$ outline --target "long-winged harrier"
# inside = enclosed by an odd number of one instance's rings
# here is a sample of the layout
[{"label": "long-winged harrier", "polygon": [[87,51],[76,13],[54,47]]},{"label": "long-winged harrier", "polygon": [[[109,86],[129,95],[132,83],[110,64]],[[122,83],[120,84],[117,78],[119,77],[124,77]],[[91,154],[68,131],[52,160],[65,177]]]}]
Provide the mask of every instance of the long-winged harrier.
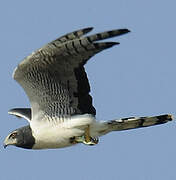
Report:
[{"label": "long-winged harrier", "polygon": [[26,119],[29,123],[29,125],[15,130],[7,136],[4,142],[4,147],[10,145],[30,149],[41,149],[66,147],[80,143],[91,145],[97,144],[99,137],[113,131],[117,131],[150,126],[165,123],[172,120],[172,116],[168,114],[151,117],[141,117],[137,118],[133,117],[116,120],[106,121],[107,122],[96,121],[96,111],[92,103],[92,98],[89,93],[90,92],[90,88],[87,76],[84,67],[87,61],[93,56],[103,50],[119,44],[118,42],[106,42],[98,41],[105,39],[124,34],[130,31],[127,29],[120,29],[108,31],[88,36],[82,36],[90,31],[94,28],[89,28],[81,29],[65,35],[51,42],[33,53],[22,61],[14,71],[13,78],[22,86],[29,98],[31,106],[31,108],[16,108],[9,111],[9,113]]}]

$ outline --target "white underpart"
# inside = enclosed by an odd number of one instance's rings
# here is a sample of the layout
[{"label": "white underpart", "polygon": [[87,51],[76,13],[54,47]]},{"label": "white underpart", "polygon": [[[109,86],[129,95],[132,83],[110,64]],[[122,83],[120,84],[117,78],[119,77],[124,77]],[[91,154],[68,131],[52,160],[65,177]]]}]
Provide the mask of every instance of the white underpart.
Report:
[{"label": "white underpart", "polygon": [[90,126],[92,135],[96,135],[96,129],[94,129],[94,127],[98,127],[97,125],[99,124],[92,115],[86,114],[84,115],[77,115],[72,117],[68,119],[65,118],[63,122],[61,122],[61,119],[54,119],[50,121],[38,121],[32,120],[30,124],[31,127],[33,132],[32,133],[35,138],[36,141],[34,147],[33,145],[33,149],[38,149],[55,148],[59,148],[68,146],[73,145],[69,142],[71,137],[80,136],[84,135],[85,129],[89,124]]}]

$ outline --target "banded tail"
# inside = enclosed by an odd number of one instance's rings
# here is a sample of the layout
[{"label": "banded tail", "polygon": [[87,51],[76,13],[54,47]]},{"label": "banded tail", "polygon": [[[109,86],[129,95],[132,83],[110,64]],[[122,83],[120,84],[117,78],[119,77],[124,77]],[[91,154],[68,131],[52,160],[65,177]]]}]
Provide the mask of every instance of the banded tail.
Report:
[{"label": "banded tail", "polygon": [[105,121],[105,125],[107,129],[99,133],[102,134],[102,135],[112,131],[119,131],[132,129],[145,127],[157,125],[166,123],[173,120],[174,118],[173,116],[169,114],[165,114],[165,115],[154,116],[148,117],[134,117],[124,118],[117,120],[113,120],[106,122]]}]

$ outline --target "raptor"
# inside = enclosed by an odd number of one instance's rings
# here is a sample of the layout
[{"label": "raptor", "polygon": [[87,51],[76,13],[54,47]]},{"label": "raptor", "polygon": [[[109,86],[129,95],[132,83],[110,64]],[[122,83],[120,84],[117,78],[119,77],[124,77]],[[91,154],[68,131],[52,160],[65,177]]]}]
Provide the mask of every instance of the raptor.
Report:
[{"label": "raptor", "polygon": [[9,110],[9,113],[18,117],[26,119],[29,123],[29,125],[22,127],[11,132],[4,140],[4,147],[10,145],[14,145],[18,147],[30,149],[44,149],[61,148],[81,143],[88,145],[94,145],[98,143],[99,137],[113,131],[118,131],[136,128],[151,126],[165,123],[172,120],[172,115],[168,114],[158,116],[146,117],[133,117],[118,119],[107,121],[96,121],[96,111],[93,105],[91,96],[90,95],[90,88],[87,76],[85,71],[84,66],[91,57],[100,52],[111,47],[120,44],[117,42],[105,42],[99,41],[121,35],[131,32],[127,29],[118,29],[95,34],[87,36],[84,35],[94,29],[90,26],[89,28],[81,29],[67,34],[51,42],[34,52],[23,60],[14,71],[13,78],[22,86],[30,100],[31,108],[16,108]]}]

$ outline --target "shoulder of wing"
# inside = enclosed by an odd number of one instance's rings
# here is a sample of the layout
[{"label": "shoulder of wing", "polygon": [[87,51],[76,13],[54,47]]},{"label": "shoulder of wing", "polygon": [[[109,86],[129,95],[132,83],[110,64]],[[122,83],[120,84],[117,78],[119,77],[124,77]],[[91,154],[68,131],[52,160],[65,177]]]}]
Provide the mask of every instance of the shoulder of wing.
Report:
[{"label": "shoulder of wing", "polygon": [[15,109],[10,109],[8,112],[8,114],[14,115],[19,118],[23,118],[29,121],[30,123],[31,117],[31,109],[29,108],[13,108]]}]

